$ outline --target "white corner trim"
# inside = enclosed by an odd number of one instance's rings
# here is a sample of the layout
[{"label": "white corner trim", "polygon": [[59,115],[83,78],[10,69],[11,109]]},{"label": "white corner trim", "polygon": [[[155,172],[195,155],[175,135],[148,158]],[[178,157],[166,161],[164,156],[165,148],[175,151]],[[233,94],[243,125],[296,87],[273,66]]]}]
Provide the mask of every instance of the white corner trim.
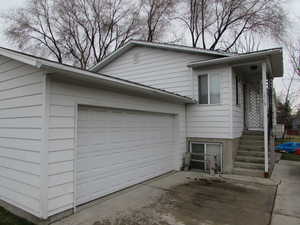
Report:
[{"label": "white corner trim", "polygon": [[77,138],[78,132],[77,134],[78,120],[78,103],[75,102],[74,105],[74,142],[73,144],[74,148],[74,152],[73,175],[73,211],[74,215],[76,213],[77,201],[77,155],[78,151],[77,146],[78,136]]},{"label": "white corner trim", "polygon": [[229,118],[230,124],[230,128],[229,126],[230,132],[230,137],[233,138],[234,138],[233,131],[233,106],[234,108],[233,99],[233,87],[234,89],[233,82],[233,74],[234,76],[233,72],[232,67],[228,67],[228,71],[229,81],[230,88],[228,89],[232,90],[230,92],[230,108],[229,106],[230,110],[229,114],[230,120]]},{"label": "white corner trim", "polygon": [[40,148],[41,154],[41,158],[40,165],[41,173],[40,182],[41,180],[40,191],[41,212],[41,216],[44,220],[48,218],[48,171],[49,167],[48,163],[48,136],[49,114],[49,93],[48,95],[49,87],[49,79],[46,73],[43,73],[43,79],[44,77],[43,84],[43,99],[42,108],[43,106],[42,113],[42,122],[43,120],[42,129],[42,137],[41,150]]}]

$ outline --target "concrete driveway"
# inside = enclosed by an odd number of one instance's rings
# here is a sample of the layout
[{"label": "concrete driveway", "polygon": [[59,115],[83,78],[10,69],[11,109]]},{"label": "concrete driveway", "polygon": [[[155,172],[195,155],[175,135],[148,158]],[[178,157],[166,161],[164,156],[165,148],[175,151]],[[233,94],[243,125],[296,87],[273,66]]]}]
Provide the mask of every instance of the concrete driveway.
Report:
[{"label": "concrete driveway", "polygon": [[300,225],[300,162],[281,160],[275,167],[272,177],[272,179],[280,181],[279,183],[274,210],[272,221],[272,225]]},{"label": "concrete driveway", "polygon": [[94,202],[81,208],[77,214],[55,223],[55,225],[163,225],[268,225],[270,221],[276,187],[274,184],[262,184],[254,183],[248,180],[235,180],[227,178],[202,176],[198,173],[188,172],[178,172],[163,176],[109,196]]}]

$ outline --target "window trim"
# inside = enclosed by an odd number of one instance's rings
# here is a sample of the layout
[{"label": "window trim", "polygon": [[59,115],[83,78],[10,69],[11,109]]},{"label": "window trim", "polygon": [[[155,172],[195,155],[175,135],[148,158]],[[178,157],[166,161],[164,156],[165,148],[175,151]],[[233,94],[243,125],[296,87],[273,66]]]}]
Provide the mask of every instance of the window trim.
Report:
[{"label": "window trim", "polygon": [[[197,82],[198,90],[198,105],[204,105],[208,106],[208,105],[212,106],[215,105],[219,105],[223,104],[221,102],[221,88],[220,91],[220,102],[218,103],[211,103],[211,95],[210,91],[211,87],[210,88],[211,80],[211,74],[207,73],[203,73],[205,74],[200,74],[197,76],[198,84]],[[199,102],[200,96],[199,88],[200,90],[199,82],[200,76],[207,76],[207,86],[208,84],[207,88],[208,94],[207,92],[208,97],[207,102],[209,103],[201,103]]]}]

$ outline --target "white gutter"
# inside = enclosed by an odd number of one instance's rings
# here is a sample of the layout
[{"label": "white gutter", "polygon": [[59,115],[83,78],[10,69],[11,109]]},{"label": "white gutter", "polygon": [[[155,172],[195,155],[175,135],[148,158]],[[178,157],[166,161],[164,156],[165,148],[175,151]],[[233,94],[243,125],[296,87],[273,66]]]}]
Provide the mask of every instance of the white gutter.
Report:
[{"label": "white gutter", "polygon": [[150,87],[140,84],[120,79],[109,76],[108,75],[100,74],[95,73],[67,66],[51,62],[41,62],[40,68],[43,69],[49,70],[55,72],[62,72],[70,75],[77,78],[87,80],[103,82],[110,82],[113,84],[118,84],[131,89],[134,91],[138,91],[152,94],[158,96],[166,97],[172,99],[177,100],[183,103],[195,103],[196,101],[188,97],[177,95],[177,94],[162,90]]},{"label": "white gutter", "polygon": [[15,60],[31,66],[38,67],[39,69],[39,64],[36,59],[32,58],[28,56],[23,55],[16,53],[13,52],[5,49],[1,49],[1,53],[0,53],[1,55]]}]

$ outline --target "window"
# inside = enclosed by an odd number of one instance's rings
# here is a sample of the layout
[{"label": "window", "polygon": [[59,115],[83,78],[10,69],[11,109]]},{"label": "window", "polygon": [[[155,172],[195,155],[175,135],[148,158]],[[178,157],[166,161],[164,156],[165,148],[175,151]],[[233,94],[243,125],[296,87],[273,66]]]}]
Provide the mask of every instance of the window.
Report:
[{"label": "window", "polygon": [[219,104],[220,102],[220,80],[218,75],[214,74],[215,75],[210,75],[210,104]]},{"label": "window", "polygon": [[220,104],[220,77],[216,74],[212,74],[208,75],[201,75],[198,77],[199,99],[199,104]]},{"label": "window", "polygon": [[214,162],[216,163],[215,168],[218,172],[222,172],[222,144],[216,143],[209,143],[192,142],[190,143],[191,161],[191,169],[201,170],[204,171],[208,171],[210,168],[210,166],[214,166],[210,163]]},{"label": "window", "polygon": [[199,76],[199,85],[198,83],[199,91],[199,103],[202,104],[208,104],[208,75],[201,75],[203,76]]},{"label": "window", "polygon": [[239,105],[239,93],[240,95],[239,90],[239,80],[237,74],[235,77],[235,84],[236,94],[235,92],[236,96],[236,105]]}]

